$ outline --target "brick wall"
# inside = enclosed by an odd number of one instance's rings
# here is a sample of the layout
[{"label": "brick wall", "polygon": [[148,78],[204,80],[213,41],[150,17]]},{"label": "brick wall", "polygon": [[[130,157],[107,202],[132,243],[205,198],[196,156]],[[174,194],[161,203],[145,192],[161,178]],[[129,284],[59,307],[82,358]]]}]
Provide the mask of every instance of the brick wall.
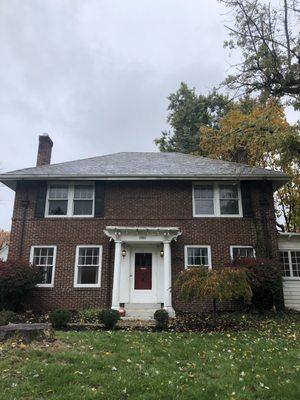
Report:
[{"label": "brick wall", "polygon": [[[254,211],[254,218],[193,218],[192,205],[192,181],[146,181],[142,182],[132,181],[107,181],[105,191],[104,218],[34,218],[34,214],[37,184],[33,182],[19,184],[16,193],[9,255],[10,259],[21,257],[29,261],[31,245],[57,245],[57,253],[54,288],[36,288],[30,298],[30,306],[46,310],[57,308],[79,309],[89,307],[99,307],[110,306],[111,298],[114,251],[114,245],[103,232],[106,226],[112,225],[131,226],[178,226],[182,232],[177,242],[172,243],[172,280],[184,267],[184,245],[202,244],[211,246],[213,267],[218,267],[230,260],[230,245],[251,245],[257,249],[257,256],[264,256],[266,242],[272,257],[277,257],[277,240],[272,189],[268,183],[251,182],[252,200]],[[73,288],[76,245],[103,244],[101,288]],[[184,309],[185,305],[176,299],[172,299],[176,309]],[[257,244],[257,226],[259,226],[263,236]],[[260,197],[264,187],[264,202]],[[199,307],[195,303],[194,310]]]}]

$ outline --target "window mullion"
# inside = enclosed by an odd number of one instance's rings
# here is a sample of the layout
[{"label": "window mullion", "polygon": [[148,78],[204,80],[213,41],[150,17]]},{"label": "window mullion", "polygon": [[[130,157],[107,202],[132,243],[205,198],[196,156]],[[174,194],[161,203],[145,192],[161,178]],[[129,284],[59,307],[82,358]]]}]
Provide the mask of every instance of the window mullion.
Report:
[{"label": "window mullion", "polygon": [[239,215],[243,216],[242,202],[241,193],[240,182],[238,185],[238,203],[239,211]]},{"label": "window mullion", "polygon": [[73,214],[73,209],[74,191],[74,184],[69,184],[68,189],[68,201],[67,214],[68,216],[72,216]]},{"label": "window mullion", "polygon": [[289,249],[288,253],[289,263],[290,272],[290,276],[293,277],[293,273],[292,262],[291,252]]},{"label": "window mullion", "polygon": [[214,204],[215,210],[215,214],[216,216],[220,216],[221,215],[220,208],[220,195],[219,184],[214,183],[214,200],[215,206]]}]

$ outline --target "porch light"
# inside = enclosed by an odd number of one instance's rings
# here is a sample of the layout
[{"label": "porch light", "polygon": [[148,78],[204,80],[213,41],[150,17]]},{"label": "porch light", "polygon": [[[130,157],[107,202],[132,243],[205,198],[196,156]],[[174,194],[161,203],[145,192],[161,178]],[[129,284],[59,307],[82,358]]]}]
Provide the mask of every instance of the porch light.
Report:
[{"label": "porch light", "polygon": [[160,251],[160,256],[163,257],[164,255],[164,250],[162,248]]},{"label": "porch light", "polygon": [[122,252],[122,257],[124,258],[126,255],[126,249],[123,249]]}]

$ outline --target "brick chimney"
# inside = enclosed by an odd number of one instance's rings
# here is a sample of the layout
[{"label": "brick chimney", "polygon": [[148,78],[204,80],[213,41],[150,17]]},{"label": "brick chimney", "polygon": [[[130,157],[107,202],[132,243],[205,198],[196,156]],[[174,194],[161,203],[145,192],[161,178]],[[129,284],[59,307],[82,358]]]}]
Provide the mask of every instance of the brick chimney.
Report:
[{"label": "brick chimney", "polygon": [[51,155],[52,151],[53,143],[51,139],[48,135],[49,134],[44,134],[39,136],[39,143],[37,157],[37,161],[36,165],[38,166],[45,165],[49,165],[51,161]]},{"label": "brick chimney", "polygon": [[239,163],[246,164],[248,164],[248,154],[247,150],[243,147],[242,146],[238,146],[234,151],[232,159],[232,161]]}]

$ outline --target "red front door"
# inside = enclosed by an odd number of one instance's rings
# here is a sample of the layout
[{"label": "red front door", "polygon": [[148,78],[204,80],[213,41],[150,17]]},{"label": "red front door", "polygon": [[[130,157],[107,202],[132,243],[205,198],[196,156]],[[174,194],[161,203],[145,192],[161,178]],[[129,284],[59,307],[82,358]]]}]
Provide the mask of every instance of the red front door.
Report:
[{"label": "red front door", "polygon": [[151,290],[152,288],[152,253],[135,253],[135,281],[134,286],[135,290]]}]

